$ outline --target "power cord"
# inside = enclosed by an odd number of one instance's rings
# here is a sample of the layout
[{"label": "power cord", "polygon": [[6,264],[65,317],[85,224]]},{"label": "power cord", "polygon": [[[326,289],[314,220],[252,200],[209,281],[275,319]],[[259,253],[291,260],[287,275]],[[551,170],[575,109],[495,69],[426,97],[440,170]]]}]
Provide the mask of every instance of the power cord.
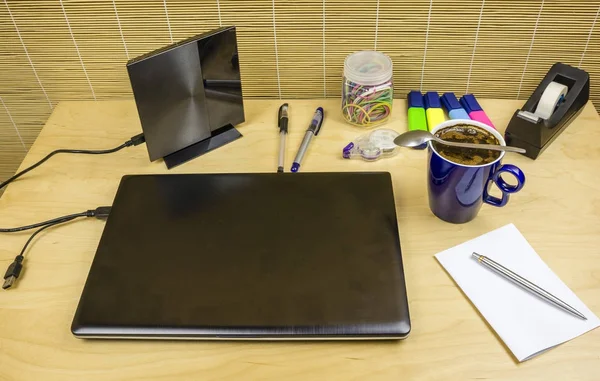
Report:
[{"label": "power cord", "polygon": [[0,232],[16,232],[39,228],[39,229],[34,232],[26,242],[20,253],[9,266],[4,276],[4,282],[2,288],[7,289],[11,288],[15,283],[19,277],[23,268],[24,255],[28,247],[35,237],[44,230],[57,225],[71,221],[80,217],[94,217],[98,219],[106,219],[110,213],[111,207],[105,206],[79,213],[67,215],[50,220],[31,225],[16,228],[4,229],[0,229]]},{"label": "power cord", "polygon": [[68,215],[61,217],[56,218],[46,221],[30,225],[20,227],[12,228],[0,228],[0,233],[8,233],[19,232],[29,230],[48,225],[52,225],[61,223],[66,222],[79,217],[87,217],[90,211],[89,211]]},{"label": "power cord", "polygon": [[61,153],[82,154],[97,155],[114,153],[121,150],[126,147],[135,146],[142,144],[146,141],[143,133],[135,136],[115,148],[103,150],[86,150],[64,149],[59,149],[51,152],[38,162],[18,173],[0,184],[0,189],[4,188],[10,183],[34,169],[38,167],[53,156]]}]

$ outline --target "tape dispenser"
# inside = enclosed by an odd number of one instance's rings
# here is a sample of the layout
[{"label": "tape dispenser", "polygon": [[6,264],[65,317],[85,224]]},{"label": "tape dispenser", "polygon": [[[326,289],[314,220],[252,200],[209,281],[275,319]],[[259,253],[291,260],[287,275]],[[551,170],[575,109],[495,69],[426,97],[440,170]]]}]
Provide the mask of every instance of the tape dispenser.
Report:
[{"label": "tape dispenser", "polygon": [[505,132],[505,138],[507,145],[523,148],[527,151],[525,155],[535,160],[572,121],[578,115],[589,100],[590,84],[588,73],[580,69],[561,63],[555,63],[522,108],[515,112]]},{"label": "tape dispenser", "polygon": [[342,155],[344,159],[360,158],[366,161],[374,161],[384,157],[393,156],[397,151],[398,146],[394,144],[394,140],[400,133],[390,129],[378,129],[360,136],[343,148]]}]

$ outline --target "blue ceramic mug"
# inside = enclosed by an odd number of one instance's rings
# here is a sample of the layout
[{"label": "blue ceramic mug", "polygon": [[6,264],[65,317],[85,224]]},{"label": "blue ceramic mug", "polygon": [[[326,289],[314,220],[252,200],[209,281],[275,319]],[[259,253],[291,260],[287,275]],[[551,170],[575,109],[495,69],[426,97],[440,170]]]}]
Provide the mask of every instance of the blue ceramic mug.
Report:
[{"label": "blue ceramic mug", "polygon": [[[484,202],[497,207],[503,207],[508,203],[510,194],[515,193],[522,189],[525,183],[525,174],[517,167],[510,164],[501,164],[504,152],[493,162],[485,165],[465,165],[455,163],[439,155],[435,150],[431,142],[428,142],[428,188],[430,209],[436,216],[445,221],[453,223],[465,223],[475,218]],[[494,135],[502,145],[506,145],[502,135],[492,128],[478,121],[457,119],[444,122],[436,126],[431,132],[435,134],[439,130],[448,127],[461,124],[472,125],[484,129]],[[492,196],[488,193],[493,183],[502,191],[502,198]],[[501,177],[506,174],[510,174],[516,178],[517,184],[511,186]]]}]

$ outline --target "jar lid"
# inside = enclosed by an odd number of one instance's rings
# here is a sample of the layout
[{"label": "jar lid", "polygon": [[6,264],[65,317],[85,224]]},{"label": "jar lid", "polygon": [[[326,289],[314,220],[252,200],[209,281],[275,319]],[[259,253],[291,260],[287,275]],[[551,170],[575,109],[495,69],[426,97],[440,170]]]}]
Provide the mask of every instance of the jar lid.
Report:
[{"label": "jar lid", "polygon": [[344,63],[344,77],[353,82],[362,85],[377,85],[387,81],[392,78],[393,70],[392,60],[386,55],[382,53],[374,51],[360,51],[347,56]]}]

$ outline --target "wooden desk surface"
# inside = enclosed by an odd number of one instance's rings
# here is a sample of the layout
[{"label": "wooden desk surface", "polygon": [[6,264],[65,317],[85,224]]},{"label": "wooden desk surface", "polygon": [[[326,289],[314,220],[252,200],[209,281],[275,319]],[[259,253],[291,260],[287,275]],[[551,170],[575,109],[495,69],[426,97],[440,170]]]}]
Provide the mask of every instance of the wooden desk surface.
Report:
[{"label": "wooden desk surface", "polygon": [[[479,379],[502,380],[598,380],[600,373],[600,330],[590,332],[525,363],[517,363],[499,339],[432,256],[438,252],[512,222],[518,227],[541,257],[596,314],[600,314],[600,183],[597,176],[600,163],[600,118],[591,104],[535,162],[519,155],[507,155],[504,161],[519,165],[527,175],[526,187],[502,209],[484,205],[477,219],[465,225],[452,225],[433,217],[427,204],[425,152],[404,149],[395,157],[373,163],[341,159],[341,148],[364,130],[342,123],[338,100],[316,101],[293,100],[286,162],[289,166],[315,108],[321,104],[329,111],[321,135],[315,139],[301,169],[305,171],[352,171],[385,170],[393,174],[413,332],[402,342],[174,342],[148,341],[85,341],[72,337],[69,326],[105,223],[91,218],[49,230],[36,240],[26,256],[26,268],[15,289],[0,292],[0,380],[211,380],[215,379],[332,380],[456,380]],[[275,172],[278,146],[276,113],[281,101],[247,101],[246,123],[239,128],[244,138],[168,172],[162,162],[149,163],[145,145],[104,156],[59,155],[9,187],[0,200],[0,225],[8,227],[31,223],[112,203],[121,175],[147,173]],[[109,148],[119,144],[141,131],[133,101],[63,102],[55,110],[20,168],[28,166],[56,148]],[[483,100],[482,105],[502,132],[520,101]],[[0,242],[0,270],[3,274],[30,234],[2,234]],[[390,127],[404,132],[406,108],[404,100],[397,100]]]}]

